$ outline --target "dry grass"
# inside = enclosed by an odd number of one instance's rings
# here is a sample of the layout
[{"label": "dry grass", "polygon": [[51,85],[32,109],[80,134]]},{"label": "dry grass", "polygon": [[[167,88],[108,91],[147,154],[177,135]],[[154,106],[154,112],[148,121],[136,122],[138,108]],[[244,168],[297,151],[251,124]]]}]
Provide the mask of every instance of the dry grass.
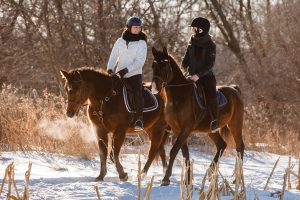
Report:
[{"label": "dry grass", "polygon": [[87,118],[84,114],[84,112],[80,112],[79,116],[74,119],[68,119],[65,114],[66,106],[64,99],[60,96],[54,95],[45,91],[39,95],[35,90],[25,93],[11,86],[3,86],[0,92],[0,151],[15,151],[19,150],[24,151],[30,151],[35,150],[61,153],[80,156],[84,158],[90,158],[91,155],[97,152],[97,147],[94,139],[95,135],[91,129]]},{"label": "dry grass", "polygon": [[[77,117],[70,119],[65,116],[66,104],[64,98],[45,91],[38,93],[35,89],[26,92],[8,85],[4,85],[0,91],[0,150],[5,151],[19,150],[26,151],[35,150],[62,153],[79,156],[88,160],[94,154],[98,152],[95,134],[91,129],[84,107]],[[246,107],[244,128],[243,132],[246,148],[261,151],[265,151],[283,154],[296,155],[295,149],[300,149],[299,139],[300,138],[296,130],[300,130],[299,123],[296,123],[300,107],[295,104],[264,103],[263,102],[251,107]],[[215,148],[206,148],[213,146],[206,136],[194,134],[190,139],[190,144],[206,147],[202,150],[207,151]],[[212,151],[206,153],[214,153]]]}]

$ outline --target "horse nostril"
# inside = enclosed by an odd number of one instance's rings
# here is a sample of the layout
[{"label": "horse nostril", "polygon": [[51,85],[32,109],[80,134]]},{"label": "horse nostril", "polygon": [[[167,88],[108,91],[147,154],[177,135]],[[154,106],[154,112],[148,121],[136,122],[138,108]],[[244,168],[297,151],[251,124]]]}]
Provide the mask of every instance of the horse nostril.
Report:
[{"label": "horse nostril", "polygon": [[72,118],[73,117],[75,113],[71,111],[67,111],[66,114],[68,117]]}]

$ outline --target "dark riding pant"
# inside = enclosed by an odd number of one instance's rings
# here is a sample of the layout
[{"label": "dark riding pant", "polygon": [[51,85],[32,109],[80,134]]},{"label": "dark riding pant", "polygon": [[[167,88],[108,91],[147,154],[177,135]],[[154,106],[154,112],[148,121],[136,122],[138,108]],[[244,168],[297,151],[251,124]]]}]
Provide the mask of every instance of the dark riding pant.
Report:
[{"label": "dark riding pant", "polygon": [[136,112],[136,119],[134,120],[143,120],[143,98],[142,89],[143,91],[142,82],[142,76],[143,75],[139,74],[131,77],[125,78],[123,80],[126,87],[129,91],[133,93],[133,99]]},{"label": "dark riding pant", "polygon": [[196,83],[197,85],[201,85],[203,89],[205,94],[206,100],[211,99],[217,98],[216,97],[216,80],[214,75],[212,75],[208,74],[200,78],[199,79]]},{"label": "dark riding pant", "polygon": [[196,83],[197,85],[201,85],[204,91],[206,100],[206,106],[207,106],[211,116],[212,120],[210,126],[211,130],[213,131],[219,127],[218,118],[218,101],[216,91],[216,80],[214,75],[212,74],[207,74],[199,79]]}]

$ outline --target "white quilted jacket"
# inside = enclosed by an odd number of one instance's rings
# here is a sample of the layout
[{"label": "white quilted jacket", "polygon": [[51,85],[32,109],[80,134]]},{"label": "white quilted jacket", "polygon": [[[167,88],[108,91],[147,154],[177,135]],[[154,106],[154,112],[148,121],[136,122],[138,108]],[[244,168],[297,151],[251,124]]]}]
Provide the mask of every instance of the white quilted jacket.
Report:
[{"label": "white quilted jacket", "polygon": [[117,72],[125,68],[128,68],[128,73],[123,77],[126,78],[139,74],[142,74],[142,69],[146,59],[147,53],[147,45],[145,41],[144,40],[134,41],[129,42],[127,47],[126,41],[121,37],[115,42],[115,43],[112,49],[112,50],[107,66],[107,70],[111,69],[112,70],[116,72]]}]

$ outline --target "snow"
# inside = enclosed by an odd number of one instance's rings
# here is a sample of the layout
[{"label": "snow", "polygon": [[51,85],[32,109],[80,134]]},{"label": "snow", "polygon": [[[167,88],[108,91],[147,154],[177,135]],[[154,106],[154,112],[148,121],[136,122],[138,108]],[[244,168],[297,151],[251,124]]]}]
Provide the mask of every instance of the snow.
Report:
[{"label": "snow", "polygon": [[[97,195],[94,187],[98,186],[100,193],[102,199],[137,199],[138,187],[137,175],[138,171],[138,149],[144,150],[145,146],[131,147],[126,146],[121,156],[121,161],[125,170],[129,174],[129,178],[127,182],[121,182],[113,164],[108,161],[108,172],[103,182],[95,182],[94,179],[99,173],[99,159],[97,155],[91,160],[83,160],[79,158],[70,156],[40,152],[4,152],[0,153],[0,176],[1,184],[5,169],[11,162],[14,162],[15,178],[19,194],[23,194],[23,188],[25,179],[24,175],[28,168],[28,163],[32,161],[32,167],[29,186],[29,194],[31,200],[52,199],[68,200],[79,199],[86,200],[97,199]],[[283,180],[283,176],[288,165],[288,156],[281,156],[278,164],[270,181],[267,191],[264,191],[264,187],[271,171],[275,163],[279,156],[275,154],[265,153],[250,151],[246,151],[244,162],[244,174],[247,190],[247,199],[253,200],[256,194],[260,200],[270,200],[279,199],[278,192],[282,190]],[[171,177],[171,185],[166,187],[161,187],[160,182],[163,177],[163,170],[160,160],[154,161],[148,172],[147,176],[142,180],[142,186],[141,193],[143,196],[146,186],[154,175],[154,181],[151,195],[151,199],[155,199],[172,200],[179,199],[180,187],[180,179],[182,159],[181,153],[179,153],[173,167],[173,173]],[[190,148],[191,157],[194,161],[194,185],[193,199],[199,199],[199,188],[205,173],[211,161],[213,156],[201,152],[195,148]],[[233,173],[236,158],[232,152],[231,154],[223,156],[220,160],[220,171],[225,178],[231,182],[234,180]],[[285,192],[284,199],[289,200],[293,200],[300,199],[300,191],[292,189]],[[298,160],[292,158],[293,172],[298,173]],[[292,188],[296,187],[298,183],[296,177],[291,174],[291,180]],[[7,192],[7,180],[0,198],[5,200]],[[221,196],[221,200],[226,200],[233,199],[233,196]],[[146,160],[146,155],[141,155],[142,167]],[[209,182],[207,180],[205,190],[208,189]],[[12,194],[15,195],[14,189]]]}]

